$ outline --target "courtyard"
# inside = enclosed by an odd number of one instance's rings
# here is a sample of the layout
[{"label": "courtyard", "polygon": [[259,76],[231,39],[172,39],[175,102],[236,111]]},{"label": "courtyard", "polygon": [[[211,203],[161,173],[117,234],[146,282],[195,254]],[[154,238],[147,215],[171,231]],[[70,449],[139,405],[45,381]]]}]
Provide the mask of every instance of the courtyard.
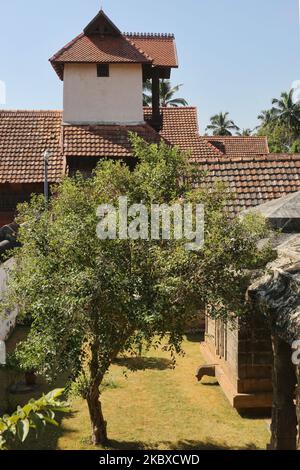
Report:
[{"label": "courtyard", "polygon": [[[108,449],[119,450],[153,449],[158,450],[250,450],[265,449],[270,438],[267,419],[242,417],[232,408],[215,380],[205,377],[201,384],[195,379],[194,372],[203,361],[199,351],[199,338],[192,337],[184,341],[185,356],[178,358],[176,369],[172,369],[168,355],[159,351],[151,350],[140,358],[120,358],[111,368],[109,375],[106,379],[102,398],[105,417],[108,423],[108,432],[110,443]],[[26,443],[26,449],[71,450],[95,450],[90,441],[90,424],[86,403],[80,399],[75,399],[71,402],[72,408],[72,415],[63,418],[60,429],[49,427],[38,442],[31,438]]]}]

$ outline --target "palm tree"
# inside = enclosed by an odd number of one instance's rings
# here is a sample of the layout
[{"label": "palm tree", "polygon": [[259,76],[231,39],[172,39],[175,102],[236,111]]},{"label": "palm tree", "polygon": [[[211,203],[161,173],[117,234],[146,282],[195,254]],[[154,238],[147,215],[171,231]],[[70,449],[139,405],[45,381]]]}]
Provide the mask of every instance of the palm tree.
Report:
[{"label": "palm tree", "polygon": [[208,130],[213,131],[213,135],[227,136],[231,136],[232,135],[232,131],[238,131],[240,130],[238,126],[234,123],[234,121],[228,118],[229,114],[228,112],[223,113],[223,112],[218,113],[220,114],[215,115],[210,118],[211,124],[207,126],[206,130]]},{"label": "palm tree", "polygon": [[[184,85],[180,84],[172,87],[170,80],[164,80],[164,79],[160,81],[160,107],[172,107],[187,106],[188,104],[186,100],[182,98],[173,98],[175,94],[179,91],[180,87]],[[143,98],[144,106],[152,106],[152,85],[151,80],[147,80],[144,84],[144,89]]]},{"label": "palm tree", "polygon": [[237,135],[241,137],[248,137],[252,136],[252,132],[254,132],[249,128],[245,128],[247,129],[243,129],[239,132],[237,132]]},{"label": "palm tree", "polygon": [[300,103],[294,101],[294,91],[293,87],[289,92],[285,92],[281,93],[280,99],[273,99],[272,102],[273,107],[271,111],[272,111],[274,117],[273,119],[279,123],[286,125],[290,131],[295,132],[298,136],[300,132]]},{"label": "palm tree", "polygon": [[272,109],[270,110],[263,110],[258,116],[258,118],[261,122],[261,126],[264,126],[270,124],[274,119],[274,113]]}]

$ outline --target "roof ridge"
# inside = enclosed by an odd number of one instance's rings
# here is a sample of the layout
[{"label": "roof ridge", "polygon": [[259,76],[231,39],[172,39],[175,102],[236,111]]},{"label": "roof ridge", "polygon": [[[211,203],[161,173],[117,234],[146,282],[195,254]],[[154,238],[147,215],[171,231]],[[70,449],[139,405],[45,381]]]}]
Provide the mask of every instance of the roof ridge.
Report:
[{"label": "roof ridge", "polygon": [[143,55],[146,59],[151,61],[152,62],[155,60],[144,51],[135,44],[130,38],[123,35],[124,39],[130,43],[137,51]]},{"label": "roof ridge", "polygon": [[231,136],[223,136],[219,135],[215,136],[210,136],[204,135],[203,137],[206,139],[233,139],[231,138],[240,139],[251,139],[255,138],[260,139],[266,139],[266,136],[239,136],[235,135]]},{"label": "roof ridge", "polygon": [[20,113],[18,114],[26,113],[26,114],[30,113],[49,114],[61,114],[64,112],[61,110],[47,110],[29,109],[0,109],[0,113],[3,114],[7,113],[8,114],[15,114]]},{"label": "roof ridge", "polygon": [[85,35],[83,31],[63,47],[49,59],[50,62],[55,61],[57,58],[59,56],[64,52],[68,50],[76,41]]},{"label": "roof ridge", "polygon": [[200,157],[197,158],[197,162],[204,163],[208,162],[215,163],[222,163],[224,164],[240,162],[241,163],[250,162],[257,163],[255,162],[269,161],[269,162],[281,160],[293,160],[296,156],[296,159],[300,159],[300,154],[277,154],[272,154],[262,155],[258,155],[251,157],[238,157],[226,156],[226,158],[216,158],[210,157],[206,158]]},{"label": "roof ridge", "polygon": [[171,39],[175,39],[175,35],[172,33],[149,33],[131,32],[124,32],[123,35],[129,37],[148,38],[160,38],[167,39],[165,38]]},{"label": "roof ridge", "polygon": [[[164,106],[160,106],[160,109],[174,111],[176,112],[180,110],[197,110],[197,106],[186,106],[174,107]],[[152,106],[144,106],[142,107],[146,110],[152,110]]]},{"label": "roof ridge", "polygon": [[[216,152],[214,153],[217,153],[223,157],[221,158],[224,158],[226,154],[216,147],[211,143],[207,141],[206,140],[206,144],[210,147],[212,147],[210,148]],[[199,135],[198,136],[198,137],[201,141],[202,137]]]},{"label": "roof ridge", "polygon": [[62,127],[66,129],[75,128],[87,128],[91,129],[114,128],[122,128],[126,129],[135,128],[145,128],[149,129],[154,133],[156,133],[159,137],[159,133],[146,122],[145,123],[133,124],[127,124],[105,123],[107,124],[101,123],[97,123],[77,124],[75,123],[71,124],[63,122]]}]

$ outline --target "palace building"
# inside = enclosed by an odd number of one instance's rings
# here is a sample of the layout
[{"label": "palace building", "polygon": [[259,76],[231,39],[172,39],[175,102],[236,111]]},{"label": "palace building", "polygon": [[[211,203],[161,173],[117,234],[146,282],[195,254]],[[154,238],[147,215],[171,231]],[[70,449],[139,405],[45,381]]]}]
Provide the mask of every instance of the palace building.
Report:
[{"label": "palace building", "polygon": [[[17,204],[29,199],[31,194],[43,192],[44,172],[44,151],[50,149],[49,170],[49,184],[58,183],[65,174],[71,175],[78,170],[89,175],[100,158],[117,158],[132,163],[132,152],[128,138],[128,131],[134,131],[148,142],[158,142],[162,139],[189,152],[192,161],[209,171],[210,180],[220,179],[229,183],[237,196],[230,209],[234,211],[250,207],[290,193],[300,189],[299,156],[269,154],[268,143],[264,137],[204,137],[199,135],[196,108],[190,107],[160,109],[159,80],[171,77],[171,69],[179,67],[174,35],[157,33],[122,33],[101,10],[98,14],[82,32],[53,56],[50,62],[59,79],[63,81],[64,97],[63,111],[37,111],[0,111],[0,226],[12,222],[15,216]],[[152,83],[152,108],[143,108],[143,82],[149,78]]]},{"label": "palace building", "polygon": [[[32,193],[43,193],[45,175],[44,168],[44,153],[48,150],[50,154],[48,176],[50,186],[59,183],[64,175],[72,175],[79,170],[88,177],[102,158],[121,159],[129,165],[135,164],[128,135],[129,131],[134,132],[150,143],[158,143],[162,140],[187,152],[192,163],[206,172],[205,180],[200,178],[195,184],[210,186],[216,179],[227,183],[234,196],[228,208],[233,214],[300,191],[300,155],[269,153],[267,138],[261,137],[235,137],[201,136],[198,127],[197,109],[193,107],[160,108],[159,86],[161,79],[170,79],[172,69],[179,67],[174,35],[157,33],[123,33],[101,10],[79,35],[51,57],[50,62],[59,80],[63,81],[63,109],[55,111],[0,110],[0,227],[13,222],[18,203],[29,200]],[[257,324],[246,331],[231,329],[220,322],[207,321],[206,332],[206,355],[211,364],[218,364],[217,375],[233,405],[240,408],[269,406],[271,402],[270,345],[265,339],[264,325]],[[152,81],[152,107],[143,108],[143,84],[147,79]],[[7,244],[7,234],[15,230],[13,226],[0,230],[0,243]]]}]

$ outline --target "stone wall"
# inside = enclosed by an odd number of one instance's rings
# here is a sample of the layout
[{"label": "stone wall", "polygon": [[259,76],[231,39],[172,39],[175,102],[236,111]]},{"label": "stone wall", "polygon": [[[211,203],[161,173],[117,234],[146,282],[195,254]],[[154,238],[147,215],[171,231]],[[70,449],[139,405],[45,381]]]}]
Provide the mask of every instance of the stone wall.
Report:
[{"label": "stone wall", "polygon": [[237,383],[238,377],[238,330],[237,325],[235,322],[231,324],[225,324],[220,320],[214,320],[208,317],[206,319],[206,333],[205,338],[206,342],[209,346],[211,352],[215,355],[217,360],[222,361],[223,366],[225,366],[229,378],[232,383]]},{"label": "stone wall", "polygon": [[216,365],[216,374],[223,389],[233,406],[239,409],[254,408],[268,408],[271,406],[272,390],[272,348],[269,329],[263,317],[253,312],[247,320],[233,322],[226,325],[220,320],[216,321],[206,317],[206,330],[205,341],[206,347],[202,348],[204,355],[207,347],[210,355],[206,358],[209,363]]},{"label": "stone wall", "polygon": [[273,361],[270,331],[266,322],[262,315],[253,312],[246,321],[241,325],[238,337],[238,393],[272,392],[272,361]]}]

